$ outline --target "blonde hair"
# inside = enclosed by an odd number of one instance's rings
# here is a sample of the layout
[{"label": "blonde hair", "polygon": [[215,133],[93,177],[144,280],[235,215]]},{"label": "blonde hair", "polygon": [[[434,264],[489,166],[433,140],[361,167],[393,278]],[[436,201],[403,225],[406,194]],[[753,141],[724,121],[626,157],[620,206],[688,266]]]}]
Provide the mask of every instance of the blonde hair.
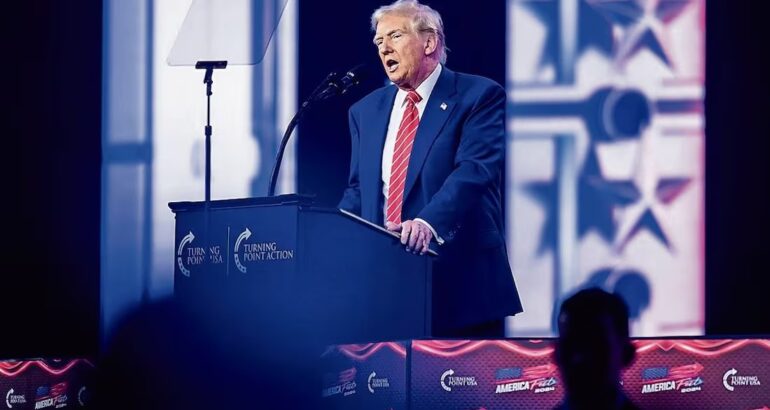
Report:
[{"label": "blonde hair", "polygon": [[426,5],[421,4],[416,0],[399,0],[389,5],[383,6],[374,11],[371,17],[371,27],[372,31],[376,31],[377,24],[382,17],[387,14],[394,14],[406,16],[411,18],[412,28],[418,32],[430,32],[436,35],[437,41],[437,48],[438,58],[441,64],[446,63],[448,49],[446,45],[443,23],[440,15],[437,11]]}]

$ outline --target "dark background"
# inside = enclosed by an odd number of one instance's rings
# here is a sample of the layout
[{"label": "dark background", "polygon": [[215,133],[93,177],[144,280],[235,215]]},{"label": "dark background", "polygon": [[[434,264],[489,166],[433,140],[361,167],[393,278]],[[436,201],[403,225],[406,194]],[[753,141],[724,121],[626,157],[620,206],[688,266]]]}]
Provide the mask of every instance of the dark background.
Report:
[{"label": "dark background", "polygon": [[766,15],[746,3],[714,0],[707,2],[706,65],[706,306],[707,333],[770,333],[770,310],[767,305],[770,294],[770,176],[770,72],[767,41],[770,36]]},{"label": "dark background", "polygon": [[[3,198],[12,204],[5,218],[3,264],[0,276],[0,358],[54,355],[94,355],[98,344],[100,239],[102,6],[100,1],[32,0],[18,3],[6,15],[11,66],[11,110],[4,113],[5,147],[4,173],[12,188]],[[708,334],[770,334],[770,318],[766,300],[770,287],[770,235],[770,68],[763,39],[770,38],[770,30],[758,12],[739,2],[710,1],[707,5],[706,156],[706,322]],[[329,71],[344,70],[366,60],[373,69],[368,84],[333,103],[317,107],[306,116],[299,135],[299,191],[316,194],[321,205],[335,205],[345,183],[349,150],[346,107],[386,79],[379,69],[368,23],[371,12],[384,2],[366,0],[347,2],[304,1],[300,3],[299,95],[304,98]],[[487,76],[503,84],[505,72],[505,1],[471,2],[427,1],[444,16],[449,52],[448,67]]]},{"label": "dark background", "polygon": [[101,1],[34,0],[10,3],[4,13],[10,24],[3,26],[10,31],[3,38],[3,50],[12,66],[10,99],[11,114],[3,120],[3,142],[12,144],[13,148],[4,152],[5,178],[12,186],[2,197],[13,205],[4,218],[12,228],[3,230],[3,256],[0,281],[0,358],[92,354],[97,350],[99,306],[101,140]]}]

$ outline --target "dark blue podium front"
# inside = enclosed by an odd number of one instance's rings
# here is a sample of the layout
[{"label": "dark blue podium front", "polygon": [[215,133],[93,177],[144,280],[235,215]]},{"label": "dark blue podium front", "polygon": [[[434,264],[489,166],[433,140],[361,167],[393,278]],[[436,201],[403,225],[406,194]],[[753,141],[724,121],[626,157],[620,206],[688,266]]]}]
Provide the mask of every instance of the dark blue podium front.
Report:
[{"label": "dark blue podium front", "polygon": [[296,195],[212,201],[207,212],[204,202],[179,202],[168,204],[176,216],[174,294],[180,302],[198,309],[217,310],[225,306],[242,315],[258,318],[252,325],[264,327],[281,326],[295,332],[321,336],[328,341],[345,343],[430,337],[431,269],[430,257],[408,254],[396,238],[383,229],[338,210],[313,207],[310,198]]}]

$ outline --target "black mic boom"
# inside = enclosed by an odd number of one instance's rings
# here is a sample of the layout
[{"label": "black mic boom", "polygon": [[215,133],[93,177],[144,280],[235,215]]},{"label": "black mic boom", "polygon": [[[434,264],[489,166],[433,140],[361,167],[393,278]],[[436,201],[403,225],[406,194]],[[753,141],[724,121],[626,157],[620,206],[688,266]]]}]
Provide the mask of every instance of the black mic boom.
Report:
[{"label": "black mic boom", "polygon": [[342,77],[338,77],[336,73],[330,73],[324,80],[302,104],[299,109],[290,122],[282,139],[271,174],[268,190],[268,196],[274,196],[277,179],[286,145],[293,130],[295,128],[304,112],[313,102],[327,99],[347,92],[350,88],[359,84],[363,78],[362,74],[365,68],[365,64],[359,64],[346,72]]}]

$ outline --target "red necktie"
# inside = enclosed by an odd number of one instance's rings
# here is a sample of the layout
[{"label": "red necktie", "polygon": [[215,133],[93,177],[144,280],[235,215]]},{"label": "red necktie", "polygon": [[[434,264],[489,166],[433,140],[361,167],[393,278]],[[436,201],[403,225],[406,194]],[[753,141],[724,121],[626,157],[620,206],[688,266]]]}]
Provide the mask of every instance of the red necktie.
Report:
[{"label": "red necktie", "polygon": [[415,91],[409,91],[406,98],[407,105],[404,111],[397,135],[393,154],[387,201],[386,221],[397,224],[401,224],[401,217],[404,191],[408,165],[413,143],[419,123],[419,114],[416,105],[423,98]]}]

